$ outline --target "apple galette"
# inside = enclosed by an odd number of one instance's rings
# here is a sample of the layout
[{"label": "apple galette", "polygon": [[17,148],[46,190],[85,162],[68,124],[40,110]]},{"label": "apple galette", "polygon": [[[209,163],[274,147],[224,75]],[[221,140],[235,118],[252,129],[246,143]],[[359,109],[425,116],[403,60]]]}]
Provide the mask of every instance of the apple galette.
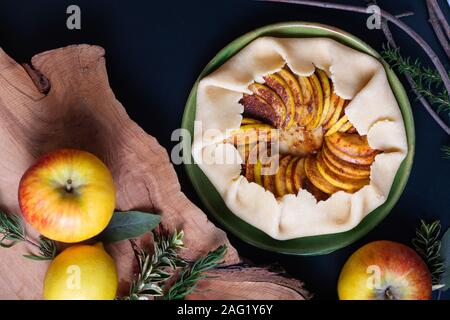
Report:
[{"label": "apple galette", "polygon": [[353,228],[370,212],[386,200],[398,168],[407,153],[406,136],[401,112],[389,85],[383,66],[374,58],[326,38],[288,39],[266,37],[255,40],[211,74],[201,80],[198,86],[196,122],[192,152],[194,159],[221,195],[232,213],[277,239],[284,239],[340,232]]},{"label": "apple galette", "polygon": [[[370,167],[379,151],[370,148],[366,136],[360,136],[345,114],[345,109],[349,101],[340,97],[334,92],[332,81],[323,70],[317,70],[310,77],[296,76],[286,65],[278,72],[264,76],[264,83],[254,82],[248,87],[252,94],[244,93],[240,102],[244,108],[244,116],[239,130],[235,131],[225,142],[235,145],[243,160],[242,173],[249,182],[255,182],[278,197],[282,197],[287,194],[297,194],[300,189],[305,189],[312,193],[318,200],[324,200],[330,195],[341,190],[352,193],[369,184]],[[273,149],[273,142],[279,142],[283,147],[282,153],[273,153],[265,158],[261,156],[261,152]],[[271,161],[276,162],[273,172],[262,175],[265,166],[271,166]],[[263,163],[262,159],[269,160]]]}]

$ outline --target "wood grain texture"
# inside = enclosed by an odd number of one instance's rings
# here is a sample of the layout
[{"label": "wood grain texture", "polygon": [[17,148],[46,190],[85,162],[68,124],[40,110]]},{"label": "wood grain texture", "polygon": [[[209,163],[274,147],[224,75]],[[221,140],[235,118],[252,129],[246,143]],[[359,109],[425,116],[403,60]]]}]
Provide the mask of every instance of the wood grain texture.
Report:
[{"label": "wood grain texture", "polygon": [[255,267],[244,265],[235,265],[219,268],[207,273],[211,277],[199,283],[195,292],[187,298],[192,299],[209,300],[213,299],[232,300],[276,300],[278,299],[287,300],[310,299],[312,296],[308,291],[304,289],[299,280],[290,278],[280,270],[273,270],[267,267]]},{"label": "wood grain texture", "polygon": [[[112,172],[117,188],[117,209],[122,211],[134,209],[161,213],[164,228],[184,230],[186,247],[181,254],[188,259],[194,259],[226,243],[229,249],[224,262],[230,265],[241,261],[236,251],[229,243],[225,233],[213,225],[202,211],[189,201],[181,191],[177,177],[166,150],[160,146],[156,140],[129,118],[123,106],[116,99],[109,85],[105,64],[104,50],[98,46],[76,45],[41,53],[32,58],[31,67],[22,67],[0,49],[0,186],[0,205],[2,210],[18,213],[17,189],[21,176],[33,161],[45,153],[58,148],[77,148],[92,152],[105,162]],[[20,256],[29,250],[21,244],[11,249],[0,249],[0,299],[42,299],[42,282],[48,263],[30,261]],[[119,267],[120,294],[125,294],[134,271],[134,257],[130,244],[127,241],[107,247]],[[280,289],[280,294],[271,298],[304,298],[301,294],[293,295],[276,277],[271,285]],[[206,279],[202,286],[214,286],[219,284]],[[261,297],[257,294],[241,297],[256,298],[270,297],[265,293]],[[31,228],[27,227],[31,235],[37,235]],[[227,297],[226,291],[216,297]],[[231,291],[240,290],[238,283]],[[230,297],[239,297],[234,293],[230,292]],[[206,298],[193,295],[193,298]],[[39,74],[45,75],[44,80]],[[301,287],[299,280],[296,285]]]}]

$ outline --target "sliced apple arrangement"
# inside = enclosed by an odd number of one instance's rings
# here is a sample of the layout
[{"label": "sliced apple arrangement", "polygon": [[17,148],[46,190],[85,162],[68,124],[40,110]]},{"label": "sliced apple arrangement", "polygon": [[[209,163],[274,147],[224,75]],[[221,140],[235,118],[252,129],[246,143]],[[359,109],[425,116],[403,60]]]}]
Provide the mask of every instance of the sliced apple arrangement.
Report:
[{"label": "sliced apple arrangement", "polygon": [[[332,81],[323,70],[318,69],[308,77],[298,76],[286,66],[278,72],[265,76],[264,83],[253,82],[248,88],[253,94],[244,93],[240,103],[245,108],[241,125],[225,142],[234,144],[243,159],[242,173],[249,181],[259,184],[279,198],[287,194],[297,194],[300,189],[306,189],[319,200],[324,200],[337,191],[353,193],[370,183],[370,167],[379,151],[370,148],[366,136],[360,136],[344,112],[349,101],[340,97],[335,93]],[[276,172],[265,174],[263,169],[270,164],[263,164],[258,160],[261,148],[270,151],[270,146],[274,139],[279,139],[280,143],[287,142],[288,150],[274,159],[279,163]]]}]

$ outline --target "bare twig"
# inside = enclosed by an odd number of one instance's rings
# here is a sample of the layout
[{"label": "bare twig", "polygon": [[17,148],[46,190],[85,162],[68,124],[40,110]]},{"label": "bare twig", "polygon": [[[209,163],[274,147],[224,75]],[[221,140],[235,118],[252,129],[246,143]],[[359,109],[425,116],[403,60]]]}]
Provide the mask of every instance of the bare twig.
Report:
[{"label": "bare twig", "polygon": [[[415,83],[410,74],[406,73],[405,77],[417,98],[424,107],[429,114],[444,131],[450,136],[450,127],[447,126],[445,122],[441,119],[437,113],[427,100],[420,94],[416,88]],[[381,28],[387,40],[389,45],[393,48],[398,49],[396,42],[390,30],[386,19],[382,17],[381,24]],[[376,0],[372,1],[372,3],[376,4]]]},{"label": "bare twig", "polygon": [[[447,126],[445,122],[441,119],[437,113],[427,100],[418,92],[415,86],[415,83],[410,74],[405,73],[405,77],[417,98],[424,107],[429,114],[444,131],[450,136],[450,127]],[[389,44],[392,48],[399,49],[395,41],[389,28],[386,20],[382,18],[382,30]]]},{"label": "bare twig", "polygon": [[395,15],[395,17],[399,19],[402,18],[412,16],[414,15],[414,12],[409,11],[402,13]]},{"label": "bare twig", "polygon": [[427,0],[427,5],[429,5],[432,9],[436,15],[437,18],[448,40],[450,40],[450,26],[447,21],[436,0]]},{"label": "bare twig", "polygon": [[429,21],[438,39],[448,58],[450,59],[450,44],[448,40],[449,35],[445,35],[444,30],[444,26],[446,22],[447,21],[443,22],[439,19],[437,14],[432,4],[433,1],[428,0],[426,1],[429,15]]},{"label": "bare twig", "polygon": [[[450,92],[450,78],[444,66],[435,52],[421,36],[411,28],[393,15],[383,10],[380,10],[380,16],[400,28],[418,43],[427,54],[439,73],[448,92]],[[256,0],[259,1],[270,2],[287,3],[304,5],[332,9],[354,12],[367,14],[367,10],[366,7],[357,6],[325,2],[323,1],[301,0]]]}]

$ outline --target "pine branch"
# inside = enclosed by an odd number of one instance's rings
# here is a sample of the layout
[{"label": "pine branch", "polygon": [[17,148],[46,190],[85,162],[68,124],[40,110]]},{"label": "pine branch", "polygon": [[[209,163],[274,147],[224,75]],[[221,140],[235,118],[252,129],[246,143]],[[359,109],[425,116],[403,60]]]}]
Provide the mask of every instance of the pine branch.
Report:
[{"label": "pine branch", "polygon": [[26,241],[26,237],[25,230],[24,226],[20,217],[14,214],[7,214],[1,211],[0,212],[0,235],[2,236],[0,240],[0,247],[9,248],[13,246],[19,242]]},{"label": "pine branch", "polygon": [[177,250],[183,247],[183,239],[184,235],[183,231],[179,232],[175,232],[170,236],[163,232],[154,232],[153,253],[150,253],[145,250],[138,248],[134,248],[136,256],[138,260],[139,268],[140,272],[131,284],[129,296],[122,298],[129,300],[147,300],[153,297],[163,296],[165,283],[172,275],[174,270],[178,267],[184,265],[184,261],[178,257]]},{"label": "pine branch", "polygon": [[33,253],[26,255],[24,255],[24,257],[32,260],[42,261],[47,260],[53,260],[56,256],[58,252],[58,250],[56,242],[41,235],[39,238],[39,254],[33,254]]},{"label": "pine branch", "polygon": [[450,146],[444,146],[440,149],[442,150],[444,159],[449,159],[450,161]]},{"label": "pine branch", "polygon": [[219,247],[215,250],[209,253],[205,256],[199,259],[191,266],[186,267],[182,272],[179,278],[176,282],[164,296],[164,300],[176,300],[183,299],[195,290],[198,282],[203,279],[208,278],[204,273],[212,269],[216,268],[224,257],[227,250],[227,247],[224,245]]},{"label": "pine branch", "polygon": [[[395,16],[384,10],[380,9],[380,17],[394,24],[401,29],[421,47],[431,60],[441,77],[447,91],[450,91],[450,78],[443,64],[440,60],[438,56],[426,41],[412,28]],[[328,9],[332,9],[352,12],[364,14],[368,14],[367,8],[365,7],[334,3],[324,1],[312,0],[256,0],[259,1],[272,2],[287,3],[317,7]]]},{"label": "pine branch", "polygon": [[440,221],[435,221],[429,224],[422,220],[421,220],[419,228],[416,229],[416,237],[411,241],[416,251],[425,261],[431,274],[433,286],[439,286],[441,277],[445,270],[445,266],[442,260],[440,253],[441,243],[440,238],[441,226]]},{"label": "pine branch", "polygon": [[52,260],[57,254],[57,245],[55,241],[46,238],[42,236],[40,236],[38,244],[27,237],[22,218],[20,216],[13,214],[7,214],[1,211],[0,212],[0,247],[9,248],[20,242],[25,242],[30,244],[39,249],[39,254],[32,254],[24,255],[24,257],[34,260]]},{"label": "pine branch", "polygon": [[[222,246],[205,256],[199,259],[190,265],[178,256],[178,250],[183,247],[183,231],[178,233],[175,231],[171,236],[164,232],[154,232],[153,254],[139,248],[132,242],[133,249],[138,262],[140,271],[131,285],[129,295],[121,299],[128,300],[146,300],[161,297],[167,300],[178,299],[182,299],[194,290],[197,282],[207,277],[203,273],[216,267],[223,258],[227,250],[226,246]],[[181,271],[181,275],[170,289],[166,288],[167,282],[175,273],[177,267],[186,267]]]},{"label": "pine branch", "polygon": [[423,67],[417,59],[413,63],[409,57],[405,58],[402,57],[398,49],[393,48],[389,46],[383,46],[382,56],[391,66],[396,67],[401,74],[410,76],[413,82],[413,89],[417,91],[421,96],[427,99],[430,103],[436,107],[438,112],[445,111],[450,113],[450,102],[448,93],[444,86],[441,78],[438,72],[434,69]]},{"label": "pine branch", "polygon": [[[441,28],[442,28],[448,40],[450,40],[450,25],[447,21],[447,20],[438,3],[437,0],[426,0],[427,3],[434,12],[436,14],[437,22]],[[450,7],[450,1],[447,0],[447,1]]]},{"label": "pine branch", "polygon": [[[383,10],[380,10],[381,24],[381,28],[390,45],[394,47],[397,47],[394,39],[388,25],[389,21],[401,29],[411,37],[425,52],[433,63],[441,78],[445,88],[450,92],[450,79],[449,75],[440,59],[424,39],[410,27],[400,20],[400,17],[395,16]],[[255,0],[257,1],[276,2],[289,3],[331,9],[367,14],[368,12],[366,7],[362,7],[343,4],[324,2],[326,1],[297,0]],[[450,136],[450,127],[442,120],[429,103],[418,91],[413,88],[413,89],[419,100],[426,110],[439,126]],[[409,74],[404,75],[411,86],[414,87],[414,83]],[[370,4],[376,4],[376,0],[366,1]]]}]

